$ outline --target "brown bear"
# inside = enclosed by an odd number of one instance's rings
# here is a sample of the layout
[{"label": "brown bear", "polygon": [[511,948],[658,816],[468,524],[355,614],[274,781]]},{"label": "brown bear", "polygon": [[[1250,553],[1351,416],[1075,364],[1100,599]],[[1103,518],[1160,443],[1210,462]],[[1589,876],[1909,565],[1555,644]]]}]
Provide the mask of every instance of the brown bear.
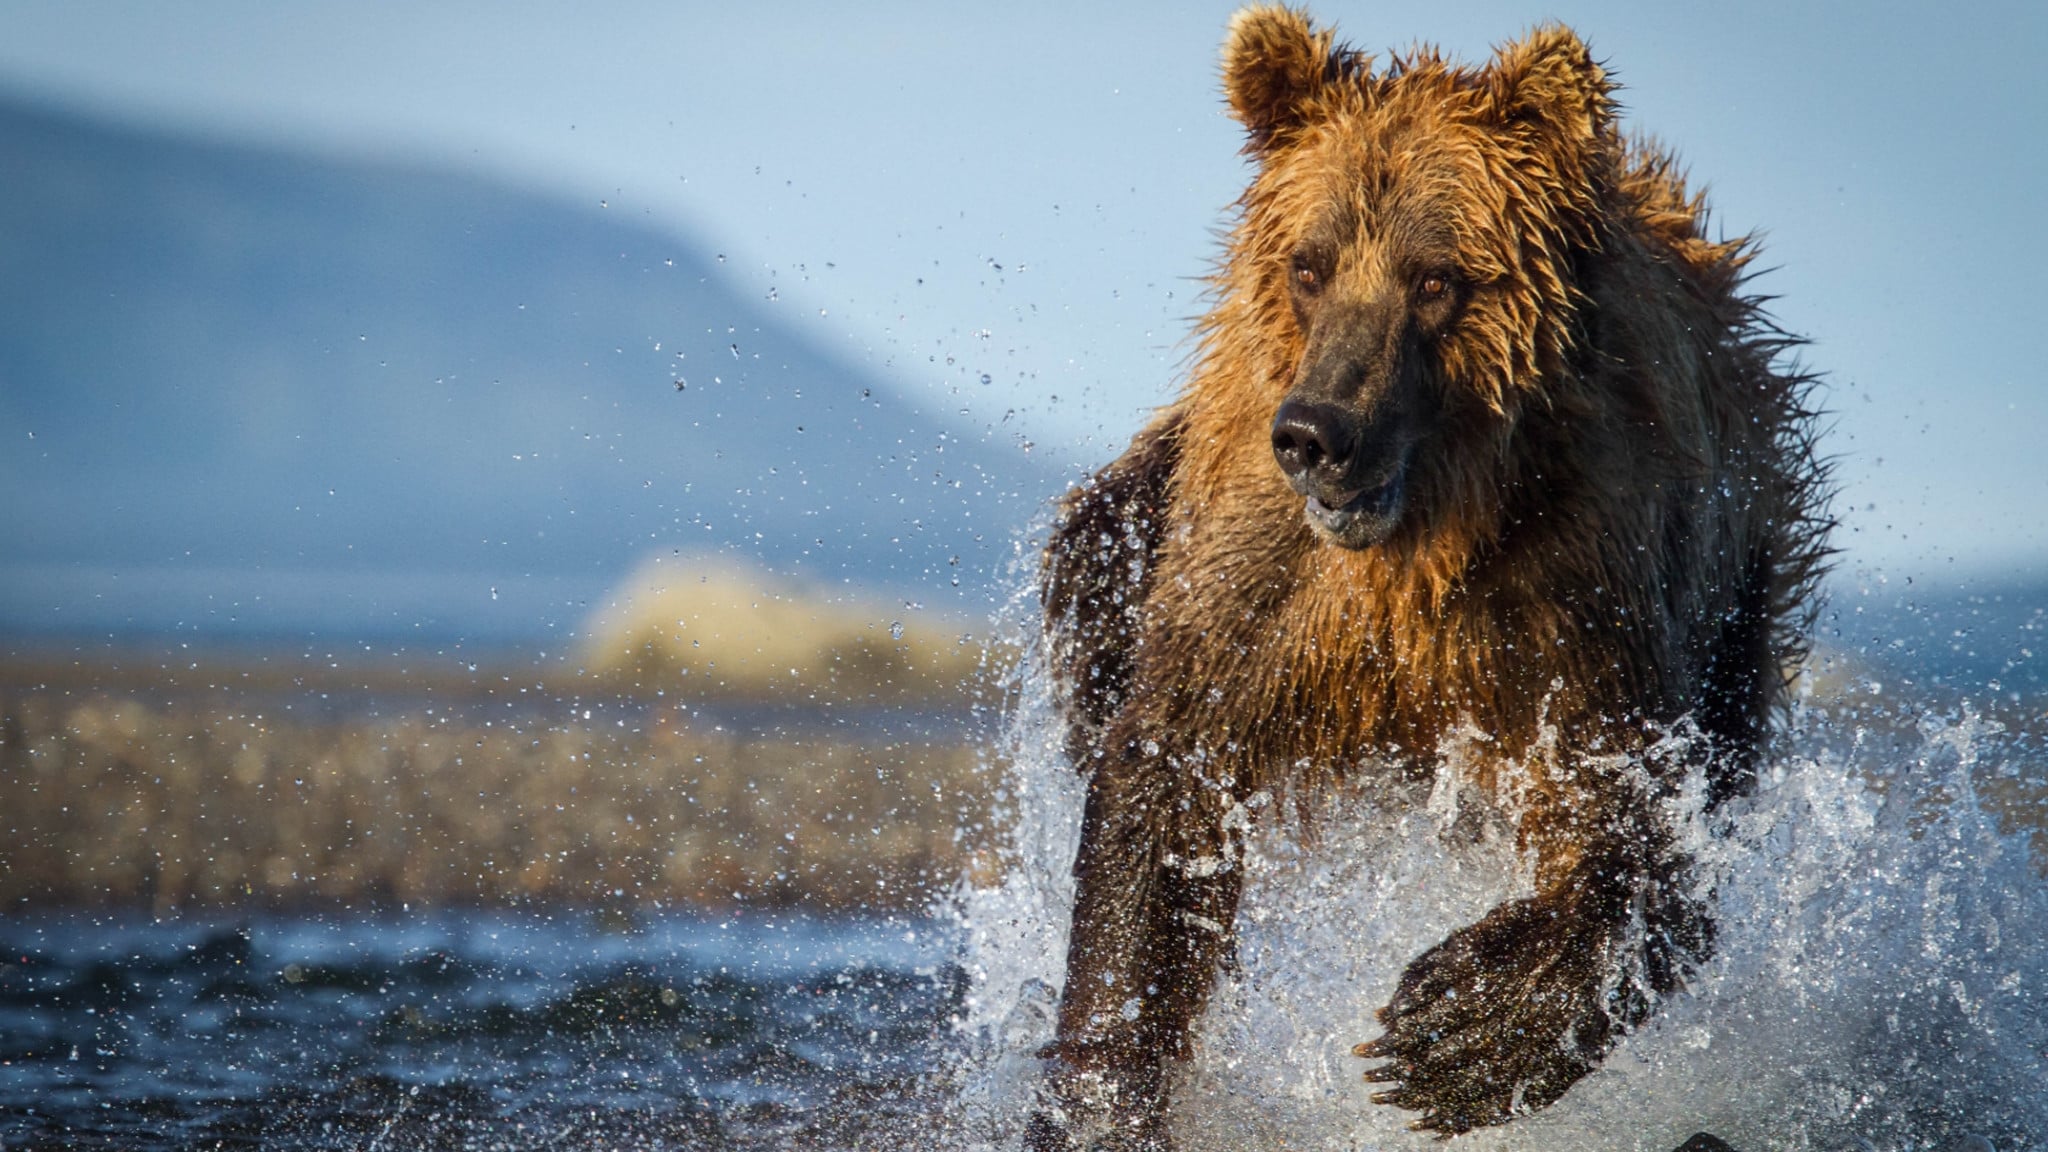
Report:
[{"label": "brown bear", "polygon": [[1450,1135],[1556,1101],[1712,951],[1712,924],[1663,803],[1690,773],[1703,773],[1710,807],[1742,793],[1798,661],[1826,548],[1826,468],[1814,453],[1810,377],[1786,361],[1792,344],[1744,290],[1752,245],[1708,239],[1705,209],[1662,149],[1620,135],[1609,77],[1571,30],[1543,26],[1474,69],[1422,49],[1379,68],[1295,11],[1252,7],[1233,19],[1224,52],[1224,87],[1257,171],[1239,206],[1186,389],[1115,460],[1067,497],[1042,570],[1046,633],[1073,759],[1088,778],[1067,969],[1043,1103],[1026,1133],[1030,1147],[1166,1148],[1166,1084],[1231,942],[1247,798],[1261,792],[1296,798],[1368,773],[1431,773],[1454,730],[1486,733],[1491,758],[1460,760],[1513,808],[1536,894],[1503,904],[1410,962],[1363,1056],[1379,1102],[1416,1111],[1414,1126]]}]

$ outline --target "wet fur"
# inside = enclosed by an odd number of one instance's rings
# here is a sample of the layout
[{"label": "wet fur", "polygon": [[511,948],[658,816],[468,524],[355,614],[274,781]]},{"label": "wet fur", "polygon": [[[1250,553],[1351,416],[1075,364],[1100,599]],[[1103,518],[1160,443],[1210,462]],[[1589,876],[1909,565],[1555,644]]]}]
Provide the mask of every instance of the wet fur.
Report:
[{"label": "wet fur", "polygon": [[[1808,377],[1784,361],[1790,344],[1743,288],[1753,246],[1707,239],[1705,210],[1662,149],[1618,135],[1607,76],[1569,30],[1542,27],[1482,68],[1457,67],[1425,51],[1375,67],[1290,10],[1250,9],[1232,22],[1225,83],[1257,167],[1218,273],[1185,393],[1064,505],[1042,577],[1048,637],[1076,765],[1090,776],[1051,1107],[1034,1122],[1034,1147],[1062,1147],[1064,1129],[1093,1116],[1112,1126],[1112,1146],[1164,1147],[1165,1059],[1180,1055],[1227,946],[1241,881],[1233,863],[1249,796],[1298,796],[1365,771],[1427,771],[1452,730],[1471,724],[1494,740],[1476,782],[1514,800],[1538,895],[1499,908],[1411,963],[1371,1045],[1382,1101],[1417,1111],[1417,1125],[1454,1134],[1558,1098],[1711,949],[1711,923],[1656,811],[1687,762],[1663,761],[1648,782],[1611,767],[1685,719],[1706,734],[1711,799],[1741,794],[1798,661],[1824,551],[1824,468],[1813,451]],[[1362,277],[1416,245],[1451,250],[1472,281],[1452,332],[1428,350],[1439,413],[1417,455],[1407,511],[1391,538],[1357,551],[1318,539],[1274,460],[1268,430],[1305,354],[1304,324],[1285,284],[1291,259],[1329,220],[1350,221],[1341,258]]]}]

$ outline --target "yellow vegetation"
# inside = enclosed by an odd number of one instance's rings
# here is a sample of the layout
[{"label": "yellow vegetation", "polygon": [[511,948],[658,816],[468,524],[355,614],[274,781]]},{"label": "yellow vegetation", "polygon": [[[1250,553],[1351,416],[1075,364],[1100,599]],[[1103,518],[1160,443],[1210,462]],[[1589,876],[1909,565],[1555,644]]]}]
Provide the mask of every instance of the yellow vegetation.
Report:
[{"label": "yellow vegetation", "polygon": [[583,655],[588,671],[619,690],[651,695],[657,688],[672,696],[732,696],[894,702],[917,699],[955,699],[972,690],[986,664],[986,626],[899,603],[797,583],[729,559],[664,556],[641,566],[592,618]]}]

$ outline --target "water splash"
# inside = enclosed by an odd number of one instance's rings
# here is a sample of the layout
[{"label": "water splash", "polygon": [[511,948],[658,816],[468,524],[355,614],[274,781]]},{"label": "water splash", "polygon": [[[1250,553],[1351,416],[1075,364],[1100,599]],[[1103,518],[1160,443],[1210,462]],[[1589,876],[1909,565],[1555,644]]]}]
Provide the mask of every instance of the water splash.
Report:
[{"label": "water splash", "polygon": [[[1719,949],[1693,982],[1554,1106],[1509,1125],[1458,1138],[1460,1149],[1668,1152],[1696,1131],[1712,1131],[1744,1152],[1930,1149],[1976,1134],[2004,1149],[2048,1146],[2048,893],[2025,835],[1979,793],[1984,781],[2038,781],[2048,770],[2039,749],[1967,709],[1902,725],[1840,703],[1804,706],[1763,767],[1759,791],[1708,819],[1696,786],[1674,800],[1673,818],[1720,913]],[[1379,1034],[1374,1018],[1408,960],[1498,903],[1530,891],[1503,802],[1459,784],[1454,747],[1435,781],[1370,785],[1326,800],[1318,842],[1304,845],[1281,821],[1265,820],[1248,846],[1236,965],[1222,977],[1177,1090],[1176,1136],[1185,1152],[1245,1148],[1421,1150],[1441,1143],[1404,1127],[1412,1115],[1372,1103],[1351,1045]],[[1015,827],[1001,884],[961,890],[958,902],[968,986],[961,1029],[969,1042],[959,1088],[973,1148],[1014,1148],[1037,1081],[1036,1049],[1050,1040],[1062,968],[1083,785],[1063,756],[1045,675],[1027,667],[1007,748],[1004,794]]]},{"label": "water splash", "polygon": [[[1021,1132],[1040,1076],[1036,1051],[1052,1039],[1059,988],[1063,977],[1075,882],[1068,868],[1078,849],[1085,781],[1067,766],[1057,708],[1034,645],[1018,645],[1029,654],[1016,678],[1017,692],[1000,751],[1004,781],[995,798],[1009,829],[999,884],[983,887],[961,884],[954,897],[966,984],[959,1029],[969,1042],[960,1067],[963,1139],[976,1151],[1016,1145],[1010,1134]],[[1015,604],[1007,615],[1013,634],[1020,615]]]}]

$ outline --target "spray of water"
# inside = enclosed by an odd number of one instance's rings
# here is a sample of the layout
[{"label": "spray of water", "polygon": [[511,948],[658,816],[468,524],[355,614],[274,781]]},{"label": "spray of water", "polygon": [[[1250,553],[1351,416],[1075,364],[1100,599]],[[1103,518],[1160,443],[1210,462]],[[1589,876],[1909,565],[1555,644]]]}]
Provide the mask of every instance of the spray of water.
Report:
[{"label": "spray of water", "polygon": [[[1986,781],[2043,776],[2042,754],[1967,708],[1886,728],[1841,706],[1808,704],[1777,743],[1756,795],[1709,816],[1697,787],[1680,791],[1669,812],[1720,915],[1717,952],[1692,983],[1551,1108],[1454,1142],[1472,1150],[1669,1152],[1696,1131],[1712,1131],[1743,1152],[1938,1149],[1975,1134],[2003,1149],[2048,1148],[2048,894],[2024,833],[2003,827],[1980,792]],[[1504,899],[1529,894],[1528,867],[1514,847],[1510,802],[1466,787],[1457,762],[1473,750],[1453,742],[1433,783],[1363,785],[1327,800],[1312,844],[1269,812],[1250,842],[1235,964],[1223,975],[1176,1090],[1175,1132],[1182,1149],[1420,1150],[1440,1143],[1404,1127],[1412,1116],[1371,1102],[1351,1045],[1379,1034],[1373,1017],[1409,960]],[[960,1095],[971,1147],[1014,1148],[1040,1072],[1035,1050],[1050,1040],[1064,955],[1083,782],[1064,760],[1045,676],[1026,669],[1008,743],[1004,790],[1013,830],[1003,882],[958,894],[968,985]]]}]

